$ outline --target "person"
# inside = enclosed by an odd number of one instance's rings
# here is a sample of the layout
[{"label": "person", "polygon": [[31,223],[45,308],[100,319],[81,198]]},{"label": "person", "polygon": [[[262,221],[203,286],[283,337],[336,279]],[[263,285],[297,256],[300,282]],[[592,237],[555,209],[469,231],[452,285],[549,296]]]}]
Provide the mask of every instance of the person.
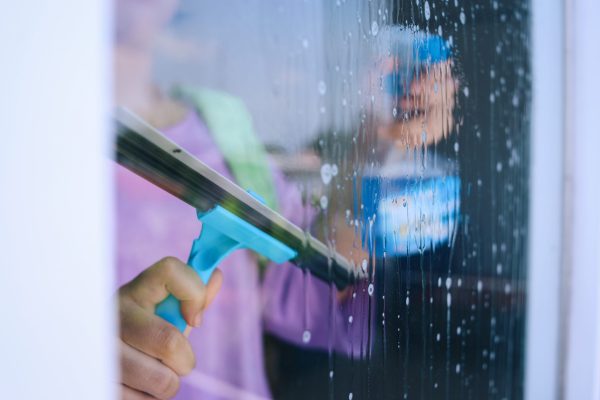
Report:
[{"label": "person", "polygon": [[[201,227],[190,207],[118,165],[116,169],[117,264],[120,337],[121,395],[122,399],[170,398],[203,399],[243,398],[262,399],[271,398],[264,367],[263,332],[270,332],[287,341],[302,346],[325,349],[330,347],[347,352],[352,351],[354,339],[345,321],[351,302],[338,301],[333,319],[330,313],[331,286],[305,275],[302,270],[289,264],[260,266],[256,255],[246,250],[236,251],[224,260],[207,285],[203,284],[183,261]],[[150,1],[118,0],[116,4],[115,73],[115,104],[129,108],[213,169],[265,198],[266,202],[296,225],[308,227],[315,213],[302,203],[302,196],[269,161],[253,131],[250,116],[241,102],[230,95],[210,90],[183,87],[174,96],[161,92],[154,83],[152,73],[152,49],[158,34],[178,8],[177,0]],[[154,307],[170,293],[181,300],[182,313],[190,326],[199,328],[183,334],[153,314]]]}]

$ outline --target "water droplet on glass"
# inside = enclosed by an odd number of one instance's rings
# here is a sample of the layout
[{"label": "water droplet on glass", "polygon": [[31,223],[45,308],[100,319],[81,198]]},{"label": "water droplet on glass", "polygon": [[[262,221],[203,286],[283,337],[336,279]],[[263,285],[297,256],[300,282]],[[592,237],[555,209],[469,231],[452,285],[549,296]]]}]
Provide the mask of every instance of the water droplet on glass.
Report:
[{"label": "water droplet on glass", "polygon": [[368,263],[367,259],[363,259],[361,265],[361,267],[364,273],[365,272],[367,271]]},{"label": "water droplet on glass", "polygon": [[459,150],[459,144],[460,143],[456,142],[454,144],[454,150],[457,154]]},{"label": "water droplet on glass", "polygon": [[439,342],[441,341],[441,334],[439,333],[437,333],[436,337],[436,341]]},{"label": "water droplet on glass", "polygon": [[447,293],[447,306],[450,307],[451,307],[452,299],[451,293]]},{"label": "water droplet on glass", "polygon": [[449,290],[451,287],[452,283],[452,280],[449,276],[446,280],[445,284],[447,289]]},{"label": "water droplet on glass", "polygon": [[460,22],[464,25],[466,22],[466,16],[464,12],[464,10],[461,10],[460,14],[459,18],[460,16]]},{"label": "water droplet on glass", "polygon": [[309,343],[311,339],[311,332],[309,330],[305,330],[303,333],[302,338],[303,343]]},{"label": "water droplet on glass", "polygon": [[329,378],[332,379],[334,375],[334,371],[332,370],[330,370],[329,373]]},{"label": "water droplet on glass", "polygon": [[371,32],[372,36],[376,36],[378,34],[379,30],[379,26],[377,21],[373,21],[371,25]]},{"label": "water droplet on glass", "polygon": [[512,99],[512,103],[514,107],[518,107],[519,103],[519,99],[518,95],[514,94]]},{"label": "water droplet on glass", "polygon": [[322,196],[320,199],[320,205],[323,210],[327,209],[328,205],[328,200],[327,196]]},{"label": "water droplet on glass", "polygon": [[371,284],[369,284],[368,288],[368,292],[369,296],[372,296],[374,291],[374,286],[371,282]]},{"label": "water droplet on glass", "polygon": [[496,269],[496,271],[498,275],[502,274],[503,267],[501,263],[498,263]]},{"label": "water droplet on glass", "polygon": [[460,364],[457,364],[455,370],[457,374],[459,374],[461,370],[461,368]]},{"label": "water droplet on glass", "polygon": [[501,162],[499,162],[496,164],[496,168],[497,172],[501,172],[503,168],[503,166]]},{"label": "water droplet on glass", "polygon": [[441,287],[442,285],[442,278],[440,277],[438,277],[438,281],[437,283],[438,287]]},{"label": "water droplet on glass", "polygon": [[333,164],[331,167],[331,173],[333,177],[334,175],[334,177],[338,175],[338,168],[336,164]]},{"label": "water droplet on glass", "polygon": [[348,400],[352,400],[353,398],[353,394],[351,391],[348,396]]},{"label": "water droplet on glass", "polygon": [[407,296],[405,302],[407,307],[408,307],[410,303],[410,299],[409,296]]},{"label": "water droplet on glass", "polygon": [[504,290],[505,294],[510,294],[512,289],[510,284],[508,283],[506,284],[505,285]]},{"label": "water droplet on glass", "polygon": [[461,333],[461,327],[459,327],[461,326],[457,327],[456,331],[457,335],[460,335]]},{"label": "water droplet on glass", "polygon": [[327,87],[324,81],[319,81],[318,84],[318,91],[320,95],[324,95],[326,93]]},{"label": "water droplet on glass", "polygon": [[332,172],[331,165],[327,163],[326,163],[322,165],[321,170],[321,177],[324,184],[327,185],[331,182],[332,176]]},{"label": "water droplet on glass", "polygon": [[395,106],[392,110],[392,113],[393,117],[397,117],[398,111],[396,107]]},{"label": "water droplet on glass", "polygon": [[353,321],[353,317],[351,314],[348,318],[349,325],[350,323],[351,325]]},{"label": "water droplet on glass", "polygon": [[490,102],[493,103],[495,102],[495,96],[492,92],[492,94],[490,94],[489,99]]},{"label": "water droplet on glass", "polygon": [[430,9],[429,2],[427,1],[425,1],[424,6],[424,11],[425,19],[428,20],[429,20],[431,15],[430,14]]},{"label": "water droplet on glass", "polygon": [[483,285],[482,281],[480,280],[478,280],[477,285],[477,291],[480,292],[482,291]]},{"label": "water droplet on glass", "polygon": [[302,45],[304,48],[308,48],[309,44],[308,40],[307,39],[303,39],[302,41]]},{"label": "water droplet on glass", "polygon": [[463,92],[465,96],[465,97],[469,97],[469,88],[470,87],[466,86],[463,88]]}]

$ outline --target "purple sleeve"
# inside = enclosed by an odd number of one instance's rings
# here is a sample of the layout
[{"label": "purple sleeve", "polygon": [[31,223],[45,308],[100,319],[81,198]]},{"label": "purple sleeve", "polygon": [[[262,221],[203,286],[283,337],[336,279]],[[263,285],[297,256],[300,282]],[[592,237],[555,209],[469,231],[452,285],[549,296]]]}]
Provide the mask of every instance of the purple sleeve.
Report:
[{"label": "purple sleeve", "polygon": [[[359,356],[364,352],[368,329],[369,303],[365,285],[358,285],[340,302],[335,288],[316,278],[289,263],[279,265],[271,264],[267,267],[263,282],[262,291],[265,329],[275,335],[289,342],[321,349],[333,349],[338,352]],[[317,212],[308,205],[303,205],[300,192],[296,186],[286,181],[279,169],[273,168],[281,213],[293,223],[302,227],[310,226]]]}]

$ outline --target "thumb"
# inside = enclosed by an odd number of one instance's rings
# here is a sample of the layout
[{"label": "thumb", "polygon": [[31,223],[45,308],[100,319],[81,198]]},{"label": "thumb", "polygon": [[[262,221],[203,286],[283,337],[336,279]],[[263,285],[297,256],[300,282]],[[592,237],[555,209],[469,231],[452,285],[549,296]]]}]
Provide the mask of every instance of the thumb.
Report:
[{"label": "thumb", "polygon": [[171,294],[180,301],[180,310],[189,326],[199,326],[201,319],[201,315],[208,303],[214,298],[220,287],[223,278],[220,271],[209,281],[208,286],[204,284],[198,275],[191,267],[174,257],[166,257],[153,265],[143,272],[125,288],[135,302],[145,309],[154,312],[156,305],[164,300]]}]

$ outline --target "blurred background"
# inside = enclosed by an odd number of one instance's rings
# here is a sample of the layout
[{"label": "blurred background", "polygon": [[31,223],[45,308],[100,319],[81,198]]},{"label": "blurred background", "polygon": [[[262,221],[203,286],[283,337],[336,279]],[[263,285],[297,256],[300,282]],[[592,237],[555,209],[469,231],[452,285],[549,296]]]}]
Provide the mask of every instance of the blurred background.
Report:
[{"label": "blurred background", "polygon": [[[170,254],[185,259],[200,228],[193,209],[114,162],[114,108],[122,107],[144,119],[185,150],[246,189],[257,189],[268,205],[348,259],[365,280],[342,291],[318,281],[306,268],[269,265],[244,256],[223,262],[224,288],[201,328],[189,336],[199,361],[176,398],[255,399],[600,399],[600,188],[595,96],[600,92],[596,71],[600,33],[593,19],[600,11],[595,1],[319,0],[296,1],[91,0],[84,5],[60,1],[51,5],[11,4],[0,17],[0,42],[4,51],[1,104],[5,148],[0,159],[0,245],[3,255],[1,294],[5,304],[0,391],[7,398],[118,398],[117,331],[113,292],[158,259]],[[247,178],[247,168],[259,168],[268,178]]]}]

